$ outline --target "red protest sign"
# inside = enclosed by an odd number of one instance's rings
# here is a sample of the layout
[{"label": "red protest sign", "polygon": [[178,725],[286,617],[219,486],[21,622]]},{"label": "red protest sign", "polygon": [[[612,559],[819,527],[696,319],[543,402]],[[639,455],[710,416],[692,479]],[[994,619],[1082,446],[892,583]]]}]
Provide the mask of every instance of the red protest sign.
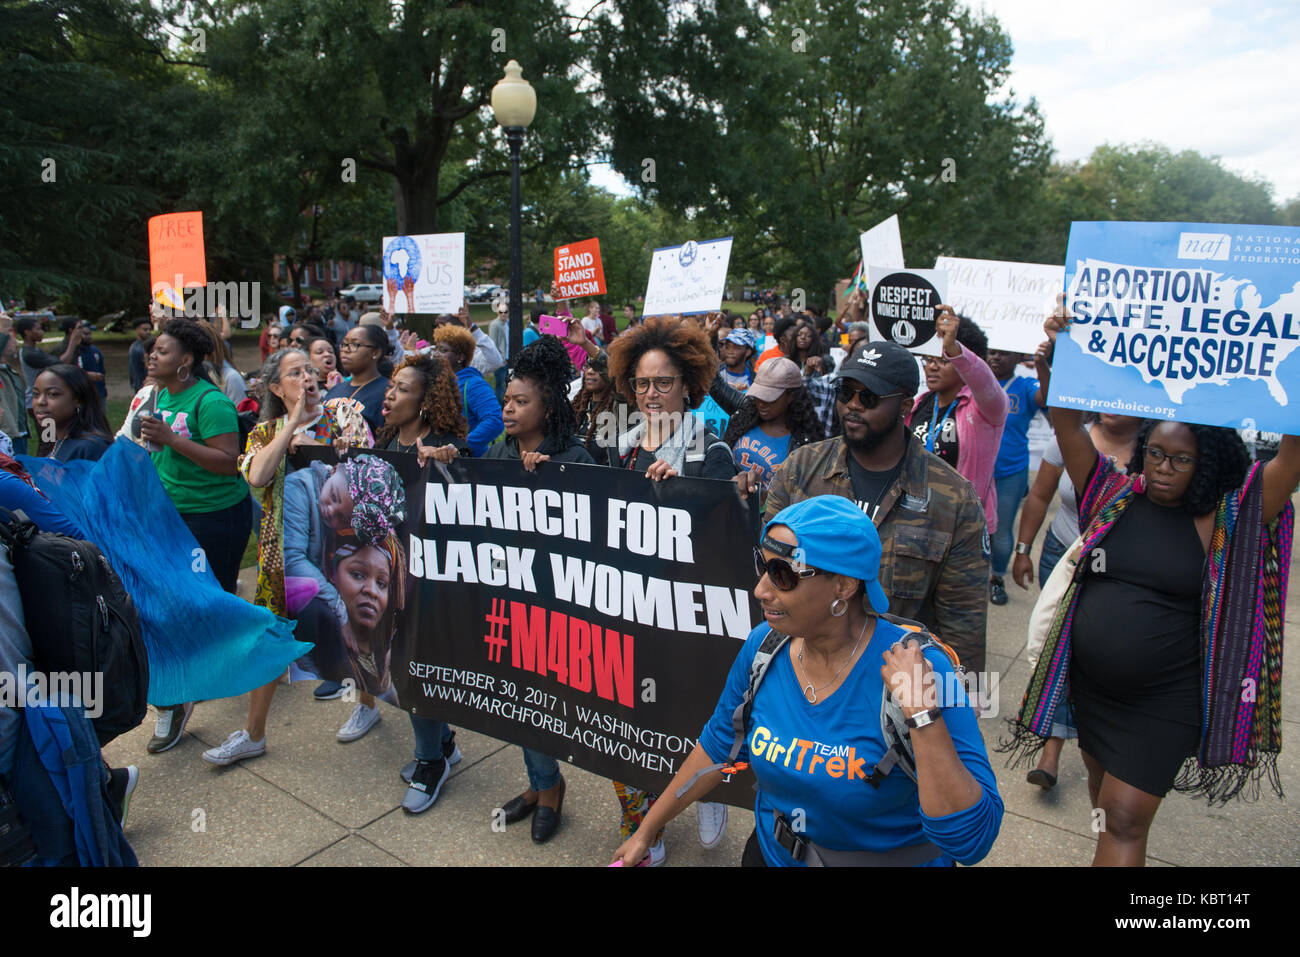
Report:
[{"label": "red protest sign", "polygon": [[188,286],[206,285],[206,267],[201,210],[152,216],[148,221],[151,290],[154,300],[177,309],[182,308],[182,290]]},{"label": "red protest sign", "polygon": [[584,296],[603,295],[606,291],[598,239],[593,238],[555,248],[554,253],[554,265],[555,281],[559,288],[561,299],[570,299]]}]

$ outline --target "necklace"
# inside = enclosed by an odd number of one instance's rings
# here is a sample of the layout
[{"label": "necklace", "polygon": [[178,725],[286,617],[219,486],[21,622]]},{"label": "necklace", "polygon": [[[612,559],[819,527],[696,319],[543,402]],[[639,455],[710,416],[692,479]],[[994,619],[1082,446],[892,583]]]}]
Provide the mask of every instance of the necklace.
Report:
[{"label": "necklace", "polygon": [[796,656],[801,679],[804,683],[802,690],[805,697],[811,705],[817,703],[817,693],[833,684],[847,666],[854,658],[871,618],[868,615],[858,639],[849,655],[828,682],[819,688],[814,688],[811,682],[807,679],[802,667],[803,649],[806,639],[800,639],[800,649]]}]

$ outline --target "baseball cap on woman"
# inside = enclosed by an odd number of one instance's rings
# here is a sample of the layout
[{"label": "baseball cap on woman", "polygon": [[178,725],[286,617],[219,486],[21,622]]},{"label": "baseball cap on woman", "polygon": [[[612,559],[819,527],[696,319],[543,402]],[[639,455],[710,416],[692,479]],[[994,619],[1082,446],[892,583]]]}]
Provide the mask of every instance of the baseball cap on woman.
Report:
[{"label": "baseball cap on woman", "polygon": [[876,528],[864,512],[848,499],[837,495],[818,495],[789,506],[779,512],[764,526],[761,541],[762,546],[780,552],[787,547],[768,539],[768,532],[775,525],[784,525],[794,533],[797,543],[792,551],[803,565],[827,572],[845,575],[863,582],[872,608],[879,613],[888,612],[888,599],[877,581],[882,548]]}]

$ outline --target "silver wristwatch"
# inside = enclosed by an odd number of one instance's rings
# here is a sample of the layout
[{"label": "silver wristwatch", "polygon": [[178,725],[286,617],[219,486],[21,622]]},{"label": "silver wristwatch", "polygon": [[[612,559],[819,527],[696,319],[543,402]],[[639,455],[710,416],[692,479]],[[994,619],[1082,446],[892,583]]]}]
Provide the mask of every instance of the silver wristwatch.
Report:
[{"label": "silver wristwatch", "polygon": [[1031,551],[1032,546],[1028,543],[1022,542],[1016,542],[1015,547],[1015,554],[1020,555],[1028,555]]}]

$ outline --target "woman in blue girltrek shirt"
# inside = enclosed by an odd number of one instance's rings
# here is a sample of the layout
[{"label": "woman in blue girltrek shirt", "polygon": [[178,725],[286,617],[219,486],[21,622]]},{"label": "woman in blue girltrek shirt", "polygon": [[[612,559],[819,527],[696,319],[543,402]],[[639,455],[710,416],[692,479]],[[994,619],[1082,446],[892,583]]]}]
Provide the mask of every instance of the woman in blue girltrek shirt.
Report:
[{"label": "woman in blue girltrek shirt", "polygon": [[[801,864],[942,866],[975,863],[986,856],[999,830],[1003,807],[971,706],[950,660],[938,644],[922,649],[911,631],[879,616],[889,606],[877,579],[881,547],[874,525],[847,498],[819,495],[782,510],[765,527],[756,559],[763,566],[756,592],[767,622],[753,630],[733,665],[717,707],[698,744],[636,834],[620,847],[614,859],[632,867],[645,857],[647,839],[694,800],[702,799],[722,778],[722,762],[749,762],[757,778],[756,825],[741,863],[782,867]],[[914,756],[916,781],[890,760],[881,721],[882,696],[887,684],[901,708]],[[776,652],[753,698],[739,753],[731,757],[737,737],[732,720],[750,685],[751,666],[769,630],[790,636]]]}]

